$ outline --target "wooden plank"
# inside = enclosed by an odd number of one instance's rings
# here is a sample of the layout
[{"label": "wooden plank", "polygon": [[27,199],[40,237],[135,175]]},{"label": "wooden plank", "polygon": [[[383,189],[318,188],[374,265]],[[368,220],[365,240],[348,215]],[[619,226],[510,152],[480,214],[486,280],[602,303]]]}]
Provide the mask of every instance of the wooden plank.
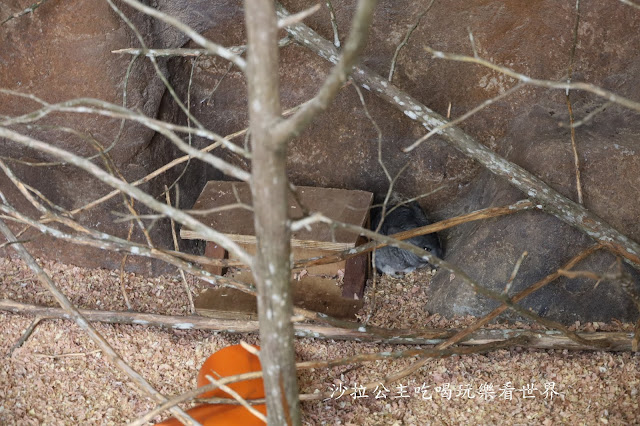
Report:
[{"label": "wooden plank", "polygon": [[[335,281],[323,278],[305,276],[298,281],[292,280],[292,293],[295,306],[323,313],[338,318],[354,318],[356,313],[363,307],[363,300],[346,299],[342,297],[342,291]],[[196,309],[199,314],[210,317],[226,319],[257,319],[257,302],[254,296],[232,288],[208,288],[196,298]],[[233,274],[233,278],[245,282],[252,282],[252,277],[250,271],[242,271]]]},{"label": "wooden plank", "polygon": [[[255,244],[253,212],[245,208],[237,207],[226,210],[212,211],[215,209],[240,203],[251,205],[251,196],[249,184],[242,182],[209,181],[192,209],[201,211],[212,210],[207,215],[200,217],[203,223],[225,234],[236,241],[246,244]],[[308,187],[297,187],[298,197],[307,210],[321,213],[335,220],[360,225],[364,224],[373,198],[373,193],[363,191]],[[331,229],[330,225],[318,223],[311,225],[310,230],[304,229],[292,233],[293,246],[338,251],[354,247],[358,236],[343,229]],[[304,215],[302,207],[290,195],[289,204],[289,216],[293,219],[300,218]],[[183,239],[205,239],[195,231],[184,228],[179,232]]]},{"label": "wooden plank", "polygon": [[194,302],[197,314],[215,318],[228,319],[257,320],[257,301],[255,297],[236,289],[224,287],[218,288],[209,288],[205,290],[197,296]]},{"label": "wooden plank", "polygon": [[[227,259],[228,255],[227,251],[222,247],[214,243],[215,242],[207,241],[205,248],[205,256],[215,259]],[[205,270],[215,275],[224,275],[226,269],[221,266],[205,265]]]},{"label": "wooden plank", "polygon": [[[353,243],[326,242],[322,241],[316,241],[292,239],[290,244],[294,248],[299,248],[325,250],[334,252],[346,250],[354,247]],[[256,244],[256,240],[255,236],[248,236],[223,233],[226,237],[239,244],[254,245]],[[181,239],[202,239],[200,234],[194,231],[185,229],[180,232]]]},{"label": "wooden plank", "polygon": [[[345,263],[345,274],[343,280],[343,286],[342,297],[348,299],[356,299],[360,300],[364,297],[364,292],[370,261],[370,253],[366,253],[349,259]],[[357,246],[367,242],[367,238],[361,237],[358,239]]]},{"label": "wooden plank", "polygon": [[[346,261],[342,261],[324,265],[318,265],[306,268],[308,273],[318,275],[322,274],[332,276],[337,276],[339,269],[345,269]],[[294,261],[323,256],[331,253],[330,251],[324,250],[310,249],[298,248],[292,251]],[[241,244],[241,248],[247,252],[251,256],[255,255],[256,247],[255,245],[249,245]],[[292,270],[295,272],[300,272],[303,268],[297,268]],[[230,259],[236,259],[235,255],[231,255]]]}]

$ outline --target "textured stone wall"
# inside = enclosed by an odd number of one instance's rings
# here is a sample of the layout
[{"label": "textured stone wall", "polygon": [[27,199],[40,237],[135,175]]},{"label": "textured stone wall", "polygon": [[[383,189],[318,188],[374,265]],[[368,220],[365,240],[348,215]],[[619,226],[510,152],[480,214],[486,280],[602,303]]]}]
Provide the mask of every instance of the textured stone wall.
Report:
[{"label": "textured stone wall", "polygon": [[[453,0],[434,4],[399,55],[393,83],[444,116],[450,106],[453,119],[514,85],[515,81],[481,66],[433,59],[425,47],[472,55],[468,31],[472,31],[478,55],[536,78],[557,80],[566,79],[576,14],[573,2]],[[110,53],[115,49],[140,46],[133,34],[104,1],[75,0],[45,3],[32,14],[11,20],[1,27],[0,87],[37,95],[50,103],[86,96],[121,103],[124,76],[131,57]],[[408,155],[400,150],[424,134],[424,128],[365,90],[366,106],[382,132],[382,154],[392,175],[410,163],[396,184],[399,192],[412,197],[441,186],[445,188],[420,202],[435,220],[490,206],[500,205],[527,197],[435,137]],[[589,238],[544,213],[526,213],[470,224],[443,233],[449,259],[481,283],[500,289],[523,250],[529,252],[513,287],[519,290],[557,268],[590,243]],[[565,196],[577,199],[569,130],[558,125],[569,121],[564,91],[525,87],[465,121],[461,128],[491,149],[535,174]],[[289,175],[294,184],[369,190],[381,194],[388,185],[377,159],[377,133],[366,115],[354,88],[346,85],[329,110],[317,118],[305,132],[290,144]],[[613,105],[575,131],[581,163],[585,206],[634,240],[640,240],[640,141],[640,122],[635,113]],[[620,2],[582,2],[572,79],[589,82],[636,100],[640,99],[640,13]],[[210,129],[224,136],[247,126],[246,83],[242,73],[219,58],[159,60],[160,66],[184,101],[190,73],[194,65],[190,107],[194,115]],[[594,303],[607,305],[593,319],[632,318],[636,314],[615,283],[604,283],[593,289],[593,282],[559,280],[552,290],[530,299],[531,308],[568,322],[594,312]],[[154,6],[175,15],[217,43],[229,46],[246,42],[241,1],[154,1]],[[372,35],[362,62],[386,77],[396,47],[430,1],[381,1],[378,8]],[[10,163],[23,179],[64,208],[76,208],[109,190],[70,166],[31,167]],[[179,155],[176,149],[144,127],[127,123],[119,142],[110,153],[127,180],[137,179]],[[315,93],[331,66],[300,45],[291,44],[281,50],[282,103],[286,109],[305,101]],[[128,85],[128,107],[177,123],[186,123],[146,58],[136,61]],[[432,301],[427,309],[448,314],[485,312],[488,304],[445,273],[439,273],[430,289]],[[91,115],[53,114],[37,124],[71,127],[109,146],[118,131],[121,122]],[[31,247],[39,253],[73,263],[111,267],[119,265],[120,255],[106,255],[41,239]],[[151,47],[196,47],[171,27],[124,8]],[[220,173],[193,162],[180,182],[183,206],[194,201],[207,179],[220,178]],[[113,210],[123,211],[121,199],[117,199],[82,216],[84,223],[126,237],[128,225],[113,223]],[[87,156],[96,152],[87,141],[59,130],[21,127],[25,132]],[[584,92],[570,93],[576,121],[603,104],[603,100]],[[35,103],[0,94],[0,115],[16,115],[38,108]],[[0,154],[32,163],[52,160],[2,141]],[[356,2],[333,0],[342,37],[346,35]],[[325,38],[333,39],[327,11],[323,9],[305,21]],[[181,167],[145,187],[155,196],[181,172]],[[170,246],[168,227],[162,221],[154,227],[153,236],[159,246]],[[12,0],[0,7],[0,19],[26,7],[30,1]],[[0,176],[0,187],[17,206],[28,208],[5,178]],[[586,267],[606,270],[614,259],[601,255],[586,263]],[[248,170],[247,161],[219,149],[214,153]],[[307,1],[284,1],[290,12],[307,8]],[[138,270],[158,269],[145,262],[132,263]],[[195,146],[205,146],[205,141],[194,138]]]}]

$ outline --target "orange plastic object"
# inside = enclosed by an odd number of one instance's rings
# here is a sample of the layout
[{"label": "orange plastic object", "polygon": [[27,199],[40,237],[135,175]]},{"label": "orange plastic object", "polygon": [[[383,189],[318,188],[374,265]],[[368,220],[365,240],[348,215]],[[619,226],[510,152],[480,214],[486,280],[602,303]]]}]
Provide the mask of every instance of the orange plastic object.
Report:
[{"label": "orange plastic object", "polygon": [[[211,382],[204,376],[209,375],[215,379],[250,372],[262,370],[259,358],[246,350],[240,345],[233,345],[224,348],[214,353],[205,361],[200,370],[197,377],[197,387],[203,387]],[[232,389],[246,399],[256,399],[265,397],[263,378],[249,380],[234,383],[227,385]],[[199,395],[200,398],[221,397],[228,398],[232,396],[220,389],[216,389]],[[259,350],[259,347],[255,346],[254,347]]]},{"label": "orange plastic object", "polygon": [[[224,405],[204,404],[195,407],[187,411],[189,415],[204,426],[263,426],[266,424],[250,413],[245,407],[234,405]],[[155,426],[182,426],[184,423],[173,417],[163,422],[155,424]],[[254,408],[266,416],[266,405],[255,405]]]},{"label": "orange plastic object", "polygon": [[[249,352],[240,345],[234,345],[223,348],[211,355],[203,364],[197,376],[197,385],[201,387],[210,383],[205,375],[209,375],[216,379],[254,371],[261,371],[261,365],[258,357]],[[261,426],[265,423],[257,418],[244,407],[236,405],[203,404],[192,408],[186,412],[204,426],[233,426],[237,425],[256,426]],[[265,397],[263,379],[259,378],[230,384],[228,386],[245,399],[256,399]],[[219,389],[203,393],[198,397],[203,398],[219,397],[226,398],[231,397],[228,393]],[[157,426],[179,426],[183,423],[174,418],[170,418],[165,421],[155,425]],[[253,405],[255,409],[266,415],[266,405]],[[259,346],[254,347],[259,350]]]}]

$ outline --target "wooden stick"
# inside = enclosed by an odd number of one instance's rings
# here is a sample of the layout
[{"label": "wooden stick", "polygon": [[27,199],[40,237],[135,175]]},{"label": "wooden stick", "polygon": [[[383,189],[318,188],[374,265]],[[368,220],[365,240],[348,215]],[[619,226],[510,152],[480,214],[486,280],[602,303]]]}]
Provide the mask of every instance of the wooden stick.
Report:
[{"label": "wooden stick", "polygon": [[[191,329],[221,331],[229,333],[256,333],[260,330],[258,321],[219,319],[197,316],[175,316],[143,313],[137,312],[107,311],[81,309],[80,313],[90,322],[139,325],[185,330]],[[306,323],[295,323],[295,334],[300,337],[407,345],[438,345],[459,332],[459,329],[404,329],[388,330],[388,336],[382,336],[374,332],[354,330]],[[517,329],[482,329],[470,334],[459,344],[471,346],[503,341],[519,335],[526,336],[530,341],[522,346],[534,348],[553,349],[593,350],[594,347],[579,344],[562,335],[557,331],[545,331]],[[49,318],[70,319],[68,314],[62,309],[1,299],[0,310]],[[593,332],[591,333],[576,333],[581,337],[596,341],[610,340],[612,346],[607,350],[616,351],[631,351],[632,332]]]}]

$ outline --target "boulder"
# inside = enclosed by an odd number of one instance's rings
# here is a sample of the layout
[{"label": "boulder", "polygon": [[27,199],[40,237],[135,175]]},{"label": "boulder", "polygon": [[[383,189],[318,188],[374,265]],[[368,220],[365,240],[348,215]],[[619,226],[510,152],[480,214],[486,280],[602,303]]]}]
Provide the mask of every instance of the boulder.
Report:
[{"label": "boulder", "polygon": [[[37,96],[51,104],[82,97],[96,98],[121,105],[125,74],[132,56],[110,53],[114,50],[138,45],[137,38],[106,2],[75,0],[61,3],[45,3],[32,13],[9,21],[0,27],[4,46],[0,53],[0,87]],[[58,163],[57,159],[4,140],[0,148],[0,155],[16,160],[7,163],[24,182],[36,188],[52,202],[68,210],[75,209],[111,191],[110,187],[89,176],[84,172],[66,165],[30,166],[25,163]],[[47,116],[31,126],[13,126],[16,130],[86,157],[97,154],[96,142],[106,148],[116,140],[121,121],[89,114],[56,113]],[[129,182],[138,179],[175,158],[176,150],[162,138],[155,138],[152,129],[127,121],[119,138],[109,153],[115,167]],[[84,266],[118,268],[123,255],[71,244],[30,231],[23,237],[28,240],[36,239],[27,246],[36,255]],[[148,60],[138,59],[133,65],[127,85],[127,107],[153,117],[157,115],[165,89]],[[114,223],[114,211],[126,213],[121,197],[114,197],[108,202],[78,215],[80,222],[92,228],[126,238],[130,227],[127,222]],[[38,103],[0,93],[0,114],[15,116],[39,109]],[[0,187],[15,207],[38,218],[37,213],[1,173]],[[139,13],[124,9],[150,45],[155,45],[158,38],[152,30],[152,20]],[[128,260],[129,269],[141,272],[162,272],[168,270],[164,264],[130,256]],[[166,221],[151,229],[152,240],[160,247],[172,247],[171,235]],[[178,169],[142,187],[153,195],[161,194],[165,184],[171,184],[178,174]],[[20,11],[25,2],[12,1],[5,10]],[[145,241],[137,227],[132,239],[136,241]],[[141,214],[148,211],[138,203],[133,205]],[[188,191],[183,191],[184,201],[189,202]],[[165,61],[160,61],[161,67],[166,74]],[[74,129],[76,133],[67,132],[63,128]],[[99,156],[94,162],[103,165]]]}]

